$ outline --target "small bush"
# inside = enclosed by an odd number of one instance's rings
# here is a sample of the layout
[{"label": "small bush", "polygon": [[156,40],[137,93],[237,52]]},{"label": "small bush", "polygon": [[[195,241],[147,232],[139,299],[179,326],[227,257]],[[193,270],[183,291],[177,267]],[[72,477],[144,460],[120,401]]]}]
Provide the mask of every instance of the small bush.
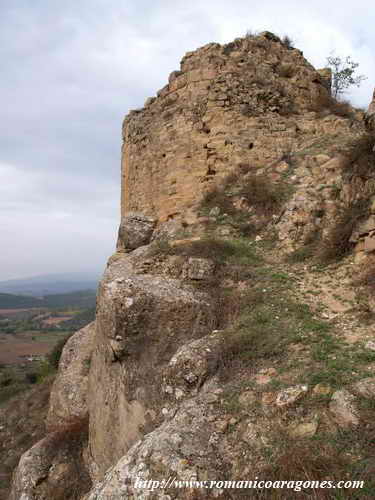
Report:
[{"label": "small bush", "polygon": [[54,484],[54,498],[63,499],[80,500],[90,490],[92,483],[83,460],[83,451],[87,445],[88,435],[88,417],[75,417],[63,425],[59,425],[55,428],[49,427],[49,433],[46,438],[46,443],[51,449],[58,450],[69,457],[70,462],[73,466],[69,472],[69,477],[67,482]]},{"label": "small bush", "polygon": [[28,383],[33,384],[37,383],[38,379],[38,374],[35,372],[28,372],[25,374],[25,378]]},{"label": "small bush", "polygon": [[320,95],[318,100],[312,108],[311,107],[312,111],[315,111],[320,114],[330,112],[340,117],[354,119],[354,111],[351,105],[348,101],[340,101],[327,93],[324,93]]},{"label": "small bush", "polygon": [[236,211],[230,197],[226,194],[225,189],[229,182],[225,182],[224,186],[216,186],[206,193],[201,203],[202,208],[203,207],[211,208],[218,207],[221,213],[226,213],[229,215],[233,215]]},{"label": "small bush", "polygon": [[287,35],[286,35],[282,38],[282,42],[285,47],[290,50],[293,49],[294,49],[294,41]]},{"label": "small bush", "polygon": [[321,237],[321,233],[317,230],[313,230],[306,238],[303,245],[287,255],[286,260],[287,262],[294,263],[304,262],[307,260],[311,259],[316,255]]},{"label": "small bush", "polygon": [[87,438],[88,426],[88,416],[84,417],[73,417],[68,421],[63,424],[58,424],[54,427],[55,426],[49,426],[48,430],[50,434],[48,438],[53,445],[57,446],[61,443],[66,443],[71,441],[76,442],[81,440]]},{"label": "small bush", "polygon": [[251,29],[247,30],[247,31],[245,35],[245,38],[249,38],[251,39],[257,36],[257,32]]},{"label": "small bush", "polygon": [[315,246],[309,245],[305,245],[295,250],[289,254],[287,256],[286,260],[291,263],[297,263],[304,262],[307,260],[312,259],[315,253]]},{"label": "small bush", "polygon": [[244,241],[240,239],[232,240],[223,240],[216,238],[207,237],[200,240],[192,241],[184,245],[173,247],[172,251],[174,254],[192,257],[208,258],[213,260],[218,266],[229,262],[252,264],[257,264],[262,261],[255,253],[247,241]]},{"label": "small bush", "polygon": [[240,193],[259,215],[264,215],[268,216],[279,210],[282,202],[286,199],[286,188],[280,184],[272,184],[269,179],[265,176],[249,175],[245,181],[241,189]]},{"label": "small bush", "polygon": [[345,118],[352,118],[353,116],[353,109],[349,101],[341,101],[334,99],[336,98],[331,97],[328,101],[328,106],[331,112],[336,115]]},{"label": "small bush", "polygon": [[[281,273],[265,274],[263,286],[260,273],[252,281],[258,281],[258,286],[248,289],[237,299],[239,315],[227,330],[223,334],[219,375],[225,379],[243,368],[247,369],[257,363],[276,358],[280,360],[288,351],[288,344],[298,342],[301,332],[317,329],[318,325],[308,307],[304,304],[295,302],[287,297],[289,286],[288,277]],[[288,314],[284,314],[287,308]],[[267,285],[267,289],[262,288]]]},{"label": "small bush", "polygon": [[341,215],[339,216],[335,225],[333,225],[327,237],[323,239],[321,249],[319,255],[320,260],[324,263],[328,263],[339,260],[348,255],[355,245],[350,240],[351,236],[358,222],[365,218],[368,213],[368,200],[361,200],[352,204],[342,211]]}]

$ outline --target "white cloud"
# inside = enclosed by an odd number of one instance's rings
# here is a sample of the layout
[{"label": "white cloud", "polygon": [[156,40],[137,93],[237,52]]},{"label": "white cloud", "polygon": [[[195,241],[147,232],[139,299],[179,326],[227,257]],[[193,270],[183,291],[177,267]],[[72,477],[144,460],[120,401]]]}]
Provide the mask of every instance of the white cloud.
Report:
[{"label": "white cloud", "polygon": [[56,1],[2,0],[0,7],[0,54],[2,65],[0,104],[2,115],[0,127],[0,221],[2,244],[0,259],[0,278],[51,272],[61,269],[79,270],[81,266],[102,266],[114,245],[119,203],[121,121],[129,109],[138,107],[166,83],[169,72],[177,69],[184,53],[211,41],[227,42],[251,29],[258,31],[265,29],[290,36],[313,64],[321,68],[332,49],[342,56],[351,55],[360,65],[360,72],[369,76],[360,89],[353,89],[350,96],[355,104],[367,107],[375,81],[375,30],[375,10],[369,0],[359,0],[355,3],[344,0],[305,2],[294,0],[260,2],[216,0],[165,0],[158,2],[147,0],[74,0]]}]

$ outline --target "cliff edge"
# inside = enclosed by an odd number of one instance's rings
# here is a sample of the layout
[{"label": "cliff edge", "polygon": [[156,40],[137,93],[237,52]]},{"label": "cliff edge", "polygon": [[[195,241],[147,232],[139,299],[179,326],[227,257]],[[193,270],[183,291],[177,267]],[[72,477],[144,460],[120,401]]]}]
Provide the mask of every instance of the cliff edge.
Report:
[{"label": "cliff edge", "polygon": [[[365,495],[375,491],[372,483],[375,381],[375,342],[373,289],[375,273],[375,167],[372,106],[366,114],[330,97],[330,72],[314,69],[297,50],[267,31],[257,36],[247,36],[226,45],[209,44],[183,57],[180,70],[171,73],[168,84],[140,110],[131,111],[124,121],[123,132],[121,221],[116,252],[109,260],[98,290],[96,322],[75,334],[65,346],[51,394],[46,437],[23,455],[15,472],[10,500],[114,499],[287,498],[285,491],[261,492],[231,485],[223,481],[313,479],[365,478]],[[192,487],[177,481],[222,481],[207,487]],[[87,479],[81,486],[70,487],[73,470]],[[150,488],[150,480],[161,482]],[[360,475],[355,467],[363,464]]]}]

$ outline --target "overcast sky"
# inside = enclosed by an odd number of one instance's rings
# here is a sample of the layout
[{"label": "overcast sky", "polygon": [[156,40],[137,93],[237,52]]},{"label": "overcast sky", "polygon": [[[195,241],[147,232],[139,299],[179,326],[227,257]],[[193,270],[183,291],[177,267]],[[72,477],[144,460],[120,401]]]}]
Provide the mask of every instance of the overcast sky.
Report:
[{"label": "overcast sky", "polygon": [[333,0],[329,1],[283,0],[254,1],[250,0],[68,0],[0,0],[0,110],[0,280],[54,272],[103,270],[107,259],[114,249],[119,218],[121,123],[128,110],[142,106],[146,98],[165,85],[169,73],[178,68],[183,54],[209,42],[228,42],[249,30],[260,31],[267,29],[281,35],[288,34],[315,67],[323,67],[327,55],[334,51],[339,55],[351,55],[368,79],[349,96],[356,105],[367,107],[375,82],[375,8],[371,0]]}]

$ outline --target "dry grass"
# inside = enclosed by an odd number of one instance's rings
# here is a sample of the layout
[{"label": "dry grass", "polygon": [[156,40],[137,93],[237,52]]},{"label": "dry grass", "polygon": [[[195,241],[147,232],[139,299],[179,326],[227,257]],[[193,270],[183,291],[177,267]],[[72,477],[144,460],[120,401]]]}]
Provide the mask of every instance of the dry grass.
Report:
[{"label": "dry grass", "polygon": [[319,99],[311,109],[324,117],[324,113],[330,112],[331,113],[344,118],[354,119],[354,109],[348,101],[340,101],[336,99],[332,96],[327,93],[324,93],[319,96]]},{"label": "dry grass", "polygon": [[345,118],[352,118],[353,116],[353,109],[349,101],[339,101],[331,97],[328,101],[328,106],[331,112],[337,116],[339,116]]},{"label": "dry grass", "polygon": [[[269,217],[280,210],[282,204],[287,198],[289,193],[287,186],[282,183],[273,183],[266,175],[257,175],[251,172],[251,167],[247,164],[242,164],[225,178],[220,185],[214,186],[204,197],[201,202],[201,210],[207,211],[215,207],[219,208],[221,213],[225,213],[233,217],[238,216],[241,211],[236,208],[233,203],[234,196],[231,193],[234,189],[236,198],[243,198],[258,216]],[[253,229],[247,226],[244,233],[252,233]]]},{"label": "dry grass", "polygon": [[273,184],[266,176],[248,175],[245,182],[244,182],[240,191],[241,196],[245,198],[249,205],[253,207],[258,214],[262,215],[269,216],[276,212],[280,209],[282,203],[286,198],[286,189],[280,184]]}]

